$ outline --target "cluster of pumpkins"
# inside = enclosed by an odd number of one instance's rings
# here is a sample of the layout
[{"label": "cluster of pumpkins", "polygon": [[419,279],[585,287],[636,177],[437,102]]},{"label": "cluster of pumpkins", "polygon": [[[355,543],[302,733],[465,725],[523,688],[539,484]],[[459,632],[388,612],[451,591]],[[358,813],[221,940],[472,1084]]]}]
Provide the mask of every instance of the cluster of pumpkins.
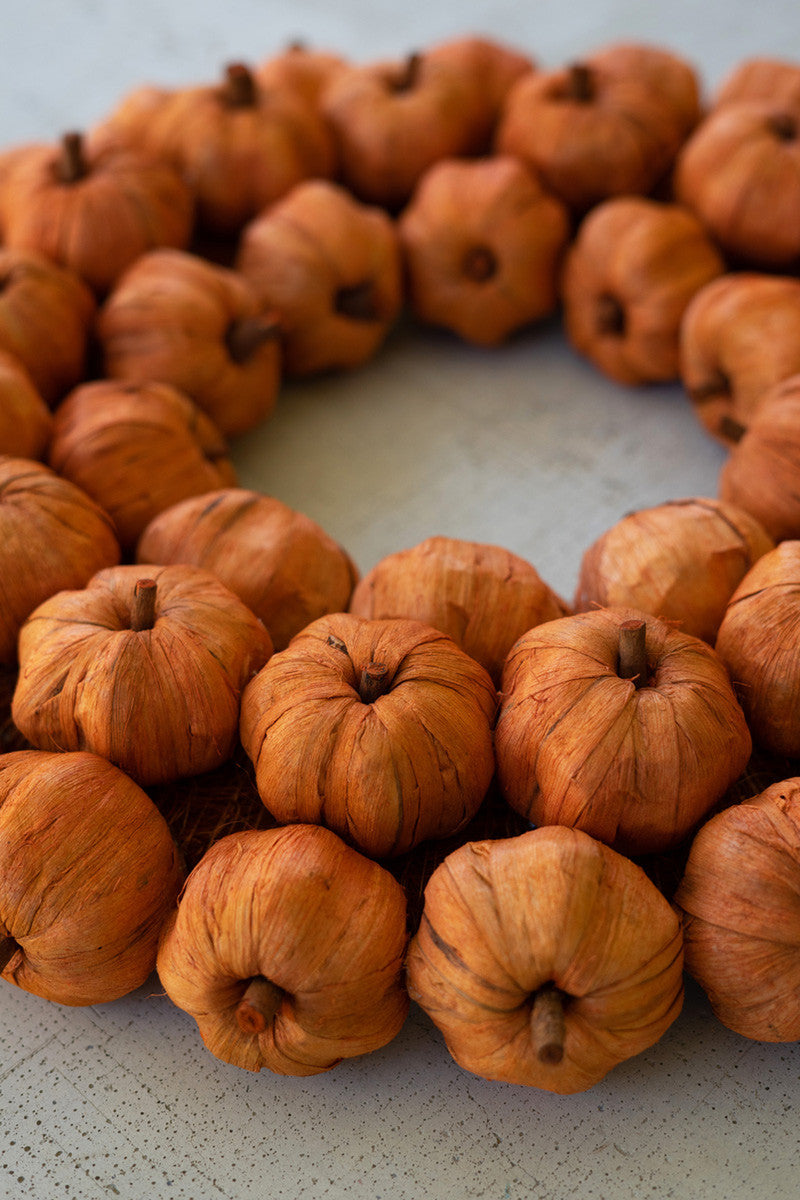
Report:
[{"label": "cluster of pumpkins", "polygon": [[[800,258],[800,65],[759,59],[740,65],[705,107],[693,67],[657,46],[615,44],[557,71],[540,70],[528,55],[482,37],[460,37],[397,61],[359,65],[297,45],[253,68],[231,63],[219,85],[136,89],[95,129],[0,155],[0,660],[12,677],[11,719],[27,747],[0,756],[0,968],[5,981],[63,1004],[96,1004],[127,994],[156,969],[169,997],[194,1017],[211,1052],[248,1069],[310,1075],[386,1044],[401,1028],[412,997],[439,1026],[456,1061],[485,1078],[579,1092],[661,1036],[681,1010],[684,962],[706,989],[721,1020],[745,1036],[778,1041],[800,1038],[796,906],[800,778],[783,778],[754,799],[728,803],[756,744],[771,755],[800,756],[800,488],[800,282],[790,274]],[[566,336],[607,375],[629,385],[681,378],[706,429],[729,447],[717,498],[678,499],[624,518],[586,551],[572,602],[554,593],[531,564],[499,547],[435,537],[386,557],[365,576],[321,527],[275,498],[238,487],[227,444],[270,416],[284,379],[359,366],[379,349],[402,308],[475,344],[493,348],[562,306]],[[148,792],[223,769],[242,748],[271,824],[217,838],[191,870]],[[422,845],[459,843],[431,873],[416,920],[390,865]],[[521,818],[517,836],[466,840],[482,805],[498,803]],[[685,850],[676,893],[667,898],[634,859]]]}]

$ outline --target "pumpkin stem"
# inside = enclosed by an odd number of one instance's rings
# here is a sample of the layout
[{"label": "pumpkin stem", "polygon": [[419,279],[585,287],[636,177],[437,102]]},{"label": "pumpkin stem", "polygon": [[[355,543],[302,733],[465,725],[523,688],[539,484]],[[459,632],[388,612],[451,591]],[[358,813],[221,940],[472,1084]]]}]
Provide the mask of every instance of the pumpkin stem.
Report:
[{"label": "pumpkin stem", "polygon": [[570,65],[568,72],[568,79],[566,95],[568,99],[581,103],[588,103],[594,99],[594,82],[591,68],[587,64],[578,62]]},{"label": "pumpkin stem", "polygon": [[385,693],[388,680],[389,670],[385,664],[372,661],[362,671],[359,687],[359,694],[364,704],[371,704],[381,695]]},{"label": "pumpkin stem", "polygon": [[486,281],[493,277],[497,270],[498,265],[496,256],[490,247],[483,245],[477,245],[469,248],[462,261],[462,273],[471,280],[478,283]]},{"label": "pumpkin stem", "polygon": [[329,634],[327,638],[327,644],[346,654],[347,650],[344,641],[333,634]]},{"label": "pumpkin stem", "polygon": [[257,1034],[263,1033],[272,1022],[280,1007],[283,995],[282,989],[263,976],[255,976],[249,983],[236,1008],[236,1021],[242,1033]]},{"label": "pumpkin stem", "polygon": [[279,337],[280,327],[276,320],[263,316],[236,319],[230,324],[225,336],[225,343],[229,354],[234,363],[245,364],[265,341]]},{"label": "pumpkin stem", "polygon": [[137,581],[134,590],[133,602],[131,607],[130,628],[134,631],[142,631],[152,629],[155,622],[155,616],[157,592],[157,585],[155,580],[150,578],[144,578]]},{"label": "pumpkin stem", "polygon": [[258,93],[257,85],[251,71],[244,63],[236,62],[227,65],[225,69],[225,78],[221,92],[223,102],[230,107],[254,107],[257,101]]},{"label": "pumpkin stem", "polygon": [[422,54],[416,51],[409,54],[397,75],[392,82],[392,91],[398,93],[410,90],[417,84],[419,72],[422,62]]},{"label": "pumpkin stem", "polygon": [[84,177],[87,173],[87,167],[83,150],[83,135],[76,131],[70,131],[62,135],[60,146],[60,156],[58,161],[57,170],[58,179],[65,184],[75,183]]},{"label": "pumpkin stem", "polygon": [[8,963],[20,947],[17,941],[10,935],[0,936],[0,973],[4,970]]},{"label": "pumpkin stem", "polygon": [[596,303],[596,326],[598,334],[605,335],[619,336],[625,333],[625,313],[623,307],[615,297],[607,292],[598,296]]},{"label": "pumpkin stem", "polygon": [[632,680],[637,689],[645,684],[647,673],[646,644],[646,623],[643,619],[636,618],[623,622],[619,628],[619,644],[617,672],[620,678]]},{"label": "pumpkin stem", "polygon": [[741,441],[747,431],[747,427],[742,424],[729,414],[725,413],[720,419],[718,428],[720,436],[730,443],[737,444]]},{"label": "pumpkin stem", "polygon": [[798,124],[796,118],[792,114],[783,112],[775,114],[769,118],[769,125],[772,131],[780,141],[791,141],[795,140],[798,134]]},{"label": "pumpkin stem", "polygon": [[371,280],[366,280],[355,285],[342,287],[337,291],[334,303],[335,311],[344,316],[357,320],[369,321],[378,319],[379,313],[377,305],[374,285]]},{"label": "pumpkin stem", "polygon": [[534,994],[529,1021],[532,1044],[540,1062],[550,1065],[557,1065],[562,1061],[564,1053],[565,1029],[564,1007],[565,995],[554,983],[543,984]]}]

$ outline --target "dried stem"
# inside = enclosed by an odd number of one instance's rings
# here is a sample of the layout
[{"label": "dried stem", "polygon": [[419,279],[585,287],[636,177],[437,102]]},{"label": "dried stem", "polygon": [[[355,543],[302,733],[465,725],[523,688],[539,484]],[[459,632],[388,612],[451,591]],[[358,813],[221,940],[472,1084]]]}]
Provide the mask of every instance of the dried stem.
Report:
[{"label": "dried stem", "polygon": [[578,62],[572,64],[569,68],[569,74],[566,97],[580,103],[586,103],[592,101],[594,97],[594,83],[591,69],[587,64]]},{"label": "dried stem", "polygon": [[645,683],[647,672],[646,645],[646,621],[636,618],[622,623],[619,628],[619,641],[618,674],[621,678],[632,680],[638,689]]},{"label": "dried stem", "polygon": [[595,311],[597,332],[603,335],[621,336],[625,331],[625,312],[619,301],[612,295],[607,292],[597,297]]},{"label": "dried stem", "polygon": [[742,439],[747,431],[747,428],[732,416],[726,413],[720,419],[718,427],[719,435],[728,442],[734,444],[738,444]]},{"label": "dried stem", "polygon": [[565,994],[553,984],[549,983],[540,987],[534,995],[530,1016],[530,1033],[533,1047],[540,1062],[550,1065],[556,1065],[562,1061],[564,1052],[565,1030],[564,1004]]},{"label": "dried stem", "polygon": [[357,320],[376,320],[379,316],[374,285],[371,280],[366,280],[355,285],[342,287],[337,291],[334,303],[334,308],[339,314]]},{"label": "dried stem", "polygon": [[359,687],[359,693],[362,700],[365,704],[371,704],[381,695],[385,693],[389,672],[388,667],[384,664],[372,661],[362,671]]},{"label": "dried stem", "polygon": [[0,972],[2,972],[19,948],[18,942],[10,935],[5,935],[0,938]]},{"label": "dried stem", "polygon": [[796,139],[798,135],[798,123],[796,118],[793,114],[782,112],[772,115],[769,119],[769,125],[771,130],[780,141],[792,141]]},{"label": "dried stem", "polygon": [[495,275],[498,266],[496,256],[490,247],[483,245],[477,245],[469,248],[462,261],[462,273],[471,280],[478,283],[487,281]]},{"label": "dried stem", "polygon": [[409,90],[415,86],[418,80],[419,71],[422,61],[422,55],[418,52],[412,52],[407,57],[399,73],[392,82],[392,91],[397,92],[403,92]]},{"label": "dried stem", "polygon": [[278,338],[280,334],[280,327],[275,320],[265,316],[257,316],[237,319],[231,323],[225,336],[225,342],[229,355],[234,362],[241,365],[248,361],[251,357],[266,341]]},{"label": "dried stem", "polygon": [[272,1022],[281,1005],[283,994],[282,989],[263,976],[256,976],[249,983],[236,1009],[236,1021],[242,1033],[259,1034],[264,1032]]},{"label": "dried stem", "polygon": [[57,169],[58,177],[62,183],[69,184],[77,182],[87,174],[87,168],[83,150],[83,135],[76,131],[69,131],[62,136],[60,146],[60,156]]},{"label": "dried stem", "polygon": [[144,578],[137,581],[134,591],[133,602],[131,608],[131,621],[130,628],[134,631],[142,631],[152,629],[155,622],[157,587],[156,580],[149,578]]},{"label": "dried stem", "polygon": [[257,87],[251,71],[245,64],[237,62],[228,65],[225,70],[225,80],[222,90],[223,101],[230,107],[253,107],[257,101]]}]

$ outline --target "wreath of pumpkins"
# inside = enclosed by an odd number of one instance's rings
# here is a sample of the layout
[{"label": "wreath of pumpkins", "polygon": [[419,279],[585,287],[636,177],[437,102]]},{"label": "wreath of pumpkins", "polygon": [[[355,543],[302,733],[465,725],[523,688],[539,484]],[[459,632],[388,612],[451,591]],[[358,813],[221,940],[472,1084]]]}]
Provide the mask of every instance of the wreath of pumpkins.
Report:
[{"label": "wreath of pumpkins", "polygon": [[[705,105],[694,68],[661,47],[618,43],[555,71],[487,37],[460,37],[397,61],[360,64],[297,44],[254,68],[232,63],[215,86],[137,89],[91,132],[8,150],[0,158],[0,588],[0,648],[11,702],[0,763],[0,964],[4,981],[66,1005],[94,1004],[127,994],[156,969],[169,998],[192,1015],[210,1052],[244,1068],[307,1076],[384,1045],[400,1030],[412,998],[432,1017],[457,1062],[484,1077],[565,1092],[579,1092],[658,1039],[680,1012],[685,964],[726,1026],[747,1037],[784,1042],[800,1039],[799,869],[800,778],[776,776],[753,797],[753,746],[772,772],[800,754],[800,297],[800,64],[761,59],[741,63]],[[377,352],[403,307],[469,342],[491,348],[561,307],[567,338],[606,375],[627,385],[682,379],[704,429],[730,449],[716,498],[679,499],[625,516],[585,552],[573,602],[562,600],[526,561],[500,547],[437,537],[385,557],[366,576],[317,524],[272,497],[238,487],[226,442],[270,416],[283,379],[357,367]]]}]

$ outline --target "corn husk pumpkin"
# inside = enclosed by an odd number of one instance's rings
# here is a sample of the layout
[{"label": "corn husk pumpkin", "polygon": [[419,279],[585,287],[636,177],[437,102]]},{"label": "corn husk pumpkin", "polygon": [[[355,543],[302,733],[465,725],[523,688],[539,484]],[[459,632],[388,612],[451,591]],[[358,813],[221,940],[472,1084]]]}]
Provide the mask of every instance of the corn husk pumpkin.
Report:
[{"label": "corn husk pumpkin", "polygon": [[406,941],[404,893],[389,873],[320,826],[298,826],[228,835],[212,846],[188,878],[177,910],[164,929],[158,954],[158,975],[171,1000],[194,1017],[208,1051],[224,1061],[255,1072],[265,1068],[282,1075],[309,1076],[332,1069],[340,1061],[376,1050],[391,1040],[402,1026],[409,1006],[401,972]]},{"label": "corn husk pumpkin", "polygon": [[513,838],[469,843],[449,855],[428,882],[421,924],[410,945],[407,960],[408,992],[442,1031],[450,1053],[463,1068],[491,1080],[528,1085],[563,1094],[582,1092],[597,1083],[617,1064],[653,1045],[679,1014],[683,1000],[682,935],[678,916],[642,870],[624,857],[578,830],[549,826]]},{"label": "corn husk pumpkin", "polygon": [[501,547],[439,536],[426,539],[414,547],[385,556],[355,585],[349,611],[367,619],[410,619],[424,622],[449,635],[470,656],[482,665],[498,685],[506,655],[517,638],[534,626],[566,615],[570,607],[548,586],[530,562]]},{"label": "corn husk pumpkin", "polygon": [[755,561],[775,545],[763,525],[741,505],[702,497],[671,501],[627,514],[583,552],[574,604],[575,611],[587,611],[594,607],[625,606],[641,609],[684,631],[713,644],[732,593]]},{"label": "corn husk pumpkin", "polygon": [[62,591],[32,611],[19,637],[20,670],[12,702],[13,722],[34,747],[49,750],[89,750],[109,759],[142,784],[160,783],[212,770],[231,757],[236,746],[241,692],[273,651],[267,631],[239,599],[212,575],[198,567],[179,565],[147,568],[126,565],[98,572],[81,591]]},{"label": "corn husk pumpkin", "polygon": [[251,681],[242,698],[241,741],[255,768],[257,788],[266,807],[280,823],[322,823],[374,858],[397,855],[426,840],[447,836],[463,827],[477,811],[493,775],[492,725],[496,707],[495,690],[487,673],[445,635],[418,621],[371,621],[347,614],[330,614],[310,624]]},{"label": "corn husk pumpkin", "polygon": [[777,782],[758,795],[713,816],[696,834],[675,900],[683,916],[686,968],[708,994],[715,1015],[729,1028],[746,1037],[767,1042],[797,1042],[800,1038],[800,896],[797,882],[800,862],[800,780],[796,777]]},{"label": "corn husk pumpkin", "polygon": [[161,814],[141,788],[108,761],[93,754],[20,751],[0,755],[0,973],[6,982],[63,1005],[93,1005],[117,999],[143,984],[155,967],[157,944],[162,925],[173,909],[183,878],[180,856]]},{"label": "corn husk pumpkin", "polygon": [[707,644],[633,608],[610,608],[572,615],[537,627],[518,640],[506,660],[495,740],[499,784],[510,805],[536,824],[561,824],[575,827],[629,855],[656,853],[677,846],[706,815],[743,771],[751,752],[751,737],[722,661]]},{"label": "corn husk pumpkin", "polygon": [[346,610],[359,572],[348,554],[317,523],[274,498],[244,488],[229,488],[190,498],[166,509],[148,524],[137,545],[137,560],[141,563],[191,563],[211,571],[231,589],[268,628],[275,650],[284,649],[294,635],[323,614]]}]

